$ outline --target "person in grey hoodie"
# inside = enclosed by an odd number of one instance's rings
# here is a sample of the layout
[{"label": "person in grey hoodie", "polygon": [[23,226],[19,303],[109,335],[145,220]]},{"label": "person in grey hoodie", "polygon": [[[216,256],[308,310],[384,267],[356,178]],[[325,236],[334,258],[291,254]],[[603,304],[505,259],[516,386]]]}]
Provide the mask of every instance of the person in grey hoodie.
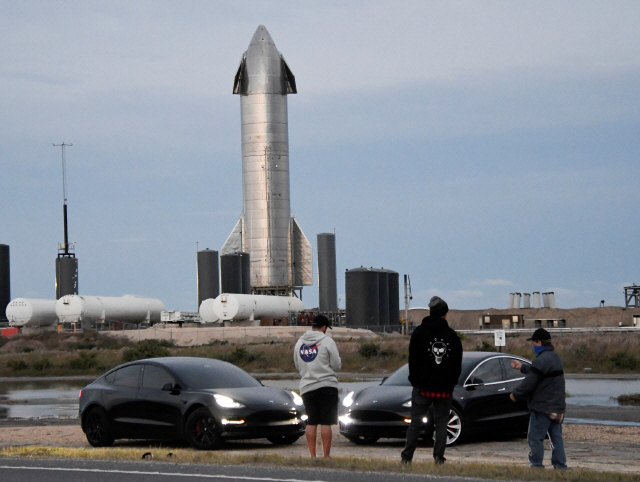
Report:
[{"label": "person in grey hoodie", "polygon": [[305,435],[311,457],[316,457],[317,431],[317,426],[321,425],[321,437],[324,457],[330,457],[330,452],[332,436],[332,425],[337,424],[338,408],[338,380],[335,372],[341,370],[341,360],[335,341],[326,335],[327,328],[331,328],[329,320],[323,315],[318,315],[313,319],[312,329],[305,332],[296,344],[293,357],[295,365],[301,375],[300,392],[308,417]]},{"label": "person in grey hoodie", "polygon": [[551,341],[551,334],[543,328],[539,328],[533,333],[532,337],[526,340],[531,341],[536,358],[531,365],[521,363],[515,360],[511,362],[513,368],[518,369],[526,376],[519,386],[515,387],[510,396],[513,401],[520,400],[526,400],[531,413],[528,432],[529,462],[531,467],[543,467],[544,448],[543,441],[548,434],[552,447],[551,462],[554,469],[567,469],[566,458],[562,434],[562,424],[566,407],[566,400],[565,381],[562,361],[555,351]]}]

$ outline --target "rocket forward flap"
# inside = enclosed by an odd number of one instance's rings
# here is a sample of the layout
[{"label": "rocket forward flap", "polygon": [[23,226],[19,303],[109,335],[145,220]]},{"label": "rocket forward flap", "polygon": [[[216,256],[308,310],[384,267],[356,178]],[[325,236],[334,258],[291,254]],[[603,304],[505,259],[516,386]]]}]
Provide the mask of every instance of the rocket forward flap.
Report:
[{"label": "rocket forward flap", "polygon": [[284,72],[283,79],[286,79],[286,94],[293,94],[297,93],[296,83],[294,75],[288,66],[283,56],[281,56],[282,67]]},{"label": "rocket forward flap", "polygon": [[308,286],[313,284],[313,267],[312,249],[311,245],[293,216],[291,219],[291,260],[293,280],[293,286]]},{"label": "rocket forward flap", "polygon": [[243,224],[243,220],[241,217],[225,242],[221,250],[220,254],[223,255],[237,253],[243,251],[242,240]]}]

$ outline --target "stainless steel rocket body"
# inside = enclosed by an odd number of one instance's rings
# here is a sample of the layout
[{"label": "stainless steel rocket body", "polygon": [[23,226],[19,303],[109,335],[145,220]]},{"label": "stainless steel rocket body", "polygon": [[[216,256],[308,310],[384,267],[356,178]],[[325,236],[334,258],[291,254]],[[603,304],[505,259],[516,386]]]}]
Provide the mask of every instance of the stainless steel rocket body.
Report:
[{"label": "stainless steel rocket body", "polygon": [[243,216],[222,249],[223,254],[231,252],[244,251],[250,253],[251,271],[251,284],[253,288],[290,287],[312,284],[310,268],[306,274],[301,271],[307,261],[296,257],[308,257],[311,266],[311,247],[291,215],[290,195],[287,94],[296,93],[295,79],[264,26],[259,26],[243,58],[235,78],[234,93],[240,94],[241,106],[242,168],[243,190]]}]

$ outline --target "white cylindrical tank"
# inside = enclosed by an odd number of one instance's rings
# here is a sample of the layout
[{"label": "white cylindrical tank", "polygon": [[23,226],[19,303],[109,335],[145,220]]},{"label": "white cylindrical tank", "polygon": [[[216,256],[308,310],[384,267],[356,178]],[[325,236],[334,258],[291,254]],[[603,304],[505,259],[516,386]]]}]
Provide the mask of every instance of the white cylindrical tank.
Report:
[{"label": "white cylindrical tank", "polygon": [[533,292],[533,302],[534,308],[538,308],[537,309],[541,308],[541,303],[540,292]]},{"label": "white cylindrical tank", "polygon": [[299,312],[305,309],[301,300],[295,297],[287,296],[254,295],[242,294],[231,294],[223,293],[214,300],[213,307],[214,314],[222,321],[228,321],[255,320],[265,318],[282,318],[287,317],[290,312]]},{"label": "white cylindrical tank", "polygon": [[22,327],[26,326],[30,327],[51,326],[57,324],[58,320],[56,312],[56,300],[44,299],[35,299],[17,298],[8,303],[5,313],[10,326],[17,327]]},{"label": "white cylindrical tank", "polygon": [[514,293],[513,309],[520,309],[521,303],[521,293]]},{"label": "white cylindrical tank", "polygon": [[216,323],[223,322],[214,314],[213,307],[215,300],[214,298],[208,298],[201,303],[199,310],[200,317],[203,323]]},{"label": "white cylindrical tank", "polygon": [[99,323],[114,321],[126,323],[160,322],[160,313],[165,310],[165,305],[157,299],[139,298],[131,296],[115,297],[72,295],[66,295],[56,301],[55,311],[58,316],[60,323],[76,323],[80,322],[84,324]]},{"label": "white cylindrical tank", "polygon": [[547,294],[548,296],[549,308],[556,309],[557,307],[555,296],[554,292],[548,292]]},{"label": "white cylindrical tank", "polygon": [[546,308],[550,308],[549,301],[549,293],[542,293],[543,301],[543,307]]},{"label": "white cylindrical tank", "polygon": [[523,296],[524,297],[523,302],[523,306],[525,309],[529,309],[531,306],[531,301],[530,303],[531,295],[530,293],[524,293]]},{"label": "white cylindrical tank", "polygon": [[514,306],[514,293],[510,293],[509,296],[509,300],[508,309],[512,309]]}]

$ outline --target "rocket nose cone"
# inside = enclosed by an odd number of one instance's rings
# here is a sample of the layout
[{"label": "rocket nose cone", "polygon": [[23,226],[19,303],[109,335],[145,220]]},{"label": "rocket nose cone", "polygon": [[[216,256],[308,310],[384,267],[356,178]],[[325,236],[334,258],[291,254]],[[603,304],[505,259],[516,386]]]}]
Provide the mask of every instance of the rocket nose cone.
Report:
[{"label": "rocket nose cone", "polygon": [[267,44],[273,46],[275,49],[275,44],[272,38],[264,25],[260,25],[257,29],[253,36],[249,47],[254,46],[263,45]]}]

